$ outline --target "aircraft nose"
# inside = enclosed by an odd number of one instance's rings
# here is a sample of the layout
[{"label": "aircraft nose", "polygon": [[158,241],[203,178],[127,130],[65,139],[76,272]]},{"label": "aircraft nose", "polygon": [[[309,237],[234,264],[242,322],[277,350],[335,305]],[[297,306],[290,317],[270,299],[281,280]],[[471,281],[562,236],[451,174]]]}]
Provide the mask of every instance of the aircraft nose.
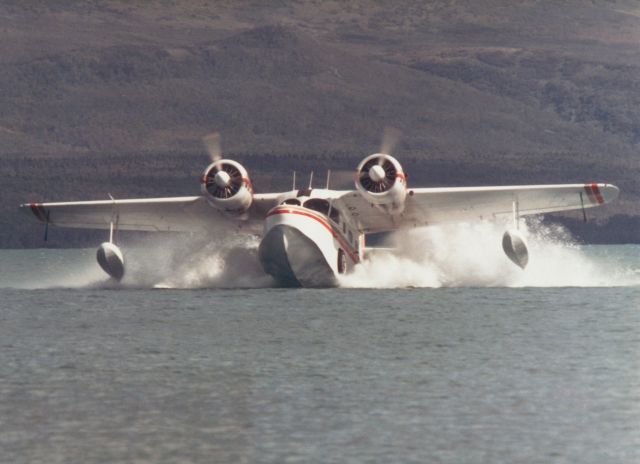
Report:
[{"label": "aircraft nose", "polygon": [[279,225],[270,229],[261,242],[258,249],[259,257],[265,271],[276,278],[283,283],[296,286],[300,285],[297,279],[289,261],[288,251],[289,239],[288,237],[289,231],[287,226]]}]

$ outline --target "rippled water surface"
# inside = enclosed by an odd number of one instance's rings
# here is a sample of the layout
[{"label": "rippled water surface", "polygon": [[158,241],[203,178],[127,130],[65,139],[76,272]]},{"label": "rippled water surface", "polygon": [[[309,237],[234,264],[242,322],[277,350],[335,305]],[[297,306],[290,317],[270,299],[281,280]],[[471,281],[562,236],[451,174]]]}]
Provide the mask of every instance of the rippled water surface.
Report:
[{"label": "rippled water surface", "polygon": [[[492,462],[640,463],[640,287],[637,283],[640,247],[592,247],[564,255],[554,266],[569,274],[589,265],[588,279],[599,269],[607,269],[599,286],[555,286],[483,286],[461,285],[419,288],[298,290],[267,288],[231,289],[176,289],[98,284],[102,278],[93,263],[93,251],[73,250],[0,251],[0,414],[0,461],[13,463],[176,462]],[[567,284],[580,284],[575,274]]]}]

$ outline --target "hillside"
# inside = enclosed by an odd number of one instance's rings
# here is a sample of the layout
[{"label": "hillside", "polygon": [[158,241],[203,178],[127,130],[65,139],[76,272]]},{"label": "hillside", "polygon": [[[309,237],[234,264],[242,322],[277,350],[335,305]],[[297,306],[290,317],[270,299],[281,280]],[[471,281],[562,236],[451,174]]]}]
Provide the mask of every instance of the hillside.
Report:
[{"label": "hillside", "polygon": [[[624,195],[606,214],[640,215],[639,159],[640,127],[639,71],[640,9],[635,2],[550,2],[527,0],[516,4],[495,0],[386,3],[373,0],[342,2],[291,1],[287,2],[105,1],[13,1],[0,3],[0,160],[33,159],[74,157],[81,172],[97,158],[120,154],[198,157],[202,152],[201,136],[215,129],[222,133],[224,152],[242,154],[296,155],[325,158],[345,154],[354,159],[377,150],[384,127],[393,126],[403,133],[395,152],[400,158],[417,160],[411,178],[427,178],[431,184],[550,182],[604,180],[620,184]],[[38,190],[38,179],[24,175],[24,194]],[[434,166],[451,166],[436,180],[427,175]],[[15,217],[7,205],[3,214],[10,223]],[[92,195],[89,186],[76,195]],[[483,179],[484,170],[494,174]]]}]

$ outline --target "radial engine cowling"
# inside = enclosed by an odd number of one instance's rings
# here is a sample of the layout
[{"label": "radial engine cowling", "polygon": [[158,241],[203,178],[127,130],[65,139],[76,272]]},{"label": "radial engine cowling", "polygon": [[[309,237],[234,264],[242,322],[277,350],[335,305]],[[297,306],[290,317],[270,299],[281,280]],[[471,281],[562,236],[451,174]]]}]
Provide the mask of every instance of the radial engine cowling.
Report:
[{"label": "radial engine cowling", "polygon": [[222,211],[232,214],[241,214],[248,210],[252,203],[253,192],[252,185],[246,170],[240,163],[230,160],[221,159],[213,163],[206,168],[201,179],[202,191],[211,205]]},{"label": "radial engine cowling", "polygon": [[403,211],[407,188],[406,177],[399,162],[390,155],[378,153],[366,157],[359,165],[357,169],[356,187],[367,200],[391,213],[399,213]]}]

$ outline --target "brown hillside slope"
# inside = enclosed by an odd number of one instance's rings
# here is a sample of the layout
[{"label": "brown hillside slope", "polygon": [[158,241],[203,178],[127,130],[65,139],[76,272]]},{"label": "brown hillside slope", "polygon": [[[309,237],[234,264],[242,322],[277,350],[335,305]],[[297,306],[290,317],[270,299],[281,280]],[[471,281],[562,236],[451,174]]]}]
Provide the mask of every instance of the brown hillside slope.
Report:
[{"label": "brown hillside slope", "polygon": [[[225,153],[321,155],[347,153],[357,157],[376,150],[384,126],[398,127],[403,135],[396,151],[400,158],[423,159],[412,178],[425,178],[431,162],[465,167],[454,171],[456,184],[478,182],[478,167],[500,166],[493,178],[482,178],[482,183],[605,180],[621,185],[623,194],[611,213],[640,214],[638,184],[640,121],[638,78],[640,67],[640,10],[635,2],[534,1],[508,2],[495,0],[382,2],[373,0],[342,2],[289,1],[285,2],[107,1],[4,1],[0,6],[0,156],[111,155],[115,153],[202,154],[200,137],[214,129],[221,131]],[[37,190],[26,184],[25,191]]]}]

